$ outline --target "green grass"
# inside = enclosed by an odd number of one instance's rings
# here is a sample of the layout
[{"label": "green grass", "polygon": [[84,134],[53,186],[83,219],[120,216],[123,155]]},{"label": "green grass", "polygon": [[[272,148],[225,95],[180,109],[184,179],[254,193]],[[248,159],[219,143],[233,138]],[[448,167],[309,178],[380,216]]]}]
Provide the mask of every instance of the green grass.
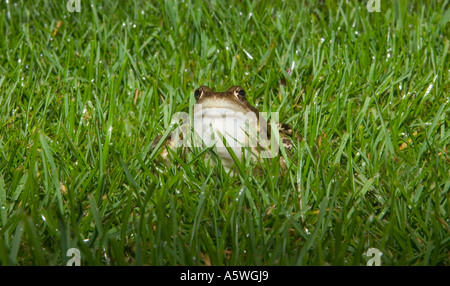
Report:
[{"label": "green grass", "polygon": [[[449,1],[380,1],[381,12],[368,13],[365,1],[264,1],[257,3],[250,1],[139,1],[123,5],[116,1],[81,1],[81,13],[68,13],[65,1],[12,1],[0,3],[0,236],[0,265],[66,265],[68,248],[79,248],[82,265],[363,265],[370,259],[365,254],[370,247],[382,251],[381,265],[450,265],[450,62],[449,53],[450,16]],[[155,136],[164,134],[175,112],[192,110],[193,92],[200,84],[223,90],[232,85],[241,85],[246,89],[249,101],[263,111],[279,112],[280,121],[290,124],[300,136],[290,158],[291,168],[283,175],[275,159],[260,163],[264,176],[253,176],[250,164],[239,165],[237,176],[229,177],[220,165],[211,167],[204,162],[201,150],[182,157],[175,153],[172,165],[166,166],[151,148]]]}]

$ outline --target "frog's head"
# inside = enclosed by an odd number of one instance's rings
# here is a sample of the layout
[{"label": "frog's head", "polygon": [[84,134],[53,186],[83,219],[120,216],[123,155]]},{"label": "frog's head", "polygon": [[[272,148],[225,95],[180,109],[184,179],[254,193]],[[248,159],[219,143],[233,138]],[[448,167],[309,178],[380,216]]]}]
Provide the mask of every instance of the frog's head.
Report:
[{"label": "frog's head", "polygon": [[246,92],[242,87],[238,86],[233,86],[224,92],[217,92],[206,86],[202,86],[195,90],[194,94],[197,104],[201,104],[203,108],[215,108],[226,109],[232,112],[240,112],[246,114],[249,112],[253,112],[258,119],[259,111],[249,103],[246,97]]}]

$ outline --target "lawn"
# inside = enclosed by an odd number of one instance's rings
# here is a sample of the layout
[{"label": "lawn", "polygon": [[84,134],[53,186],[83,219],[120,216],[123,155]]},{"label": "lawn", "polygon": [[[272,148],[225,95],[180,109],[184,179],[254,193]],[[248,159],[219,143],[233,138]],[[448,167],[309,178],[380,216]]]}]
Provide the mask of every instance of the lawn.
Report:
[{"label": "lawn", "polygon": [[[380,13],[367,8],[367,1],[139,1],[81,1],[80,12],[69,12],[65,1],[5,0],[0,6],[0,265],[65,265],[72,256],[67,253],[70,248],[79,249],[82,265],[365,265],[377,256],[365,255],[374,247],[382,265],[450,265],[450,1],[380,1]],[[203,84],[222,91],[233,85],[241,85],[246,91],[248,100],[261,111],[279,114],[280,121],[289,124],[297,134],[291,154],[279,152],[288,161],[288,169],[283,173],[276,158],[254,164],[239,162],[232,177],[220,164],[211,166],[204,161],[205,149],[183,155],[177,150],[167,166],[153,147],[156,136],[168,134],[172,115],[178,112],[192,112],[195,89]],[[263,172],[255,175],[255,167]]]}]

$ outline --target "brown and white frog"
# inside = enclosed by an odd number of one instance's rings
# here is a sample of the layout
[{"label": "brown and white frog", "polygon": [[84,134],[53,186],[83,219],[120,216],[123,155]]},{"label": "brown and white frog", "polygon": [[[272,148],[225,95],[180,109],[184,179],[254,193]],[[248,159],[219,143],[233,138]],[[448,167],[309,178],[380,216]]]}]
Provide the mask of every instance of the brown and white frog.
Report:
[{"label": "brown and white frog", "polygon": [[[287,125],[278,123],[278,113],[272,113],[271,122],[275,122],[274,126],[268,123],[259,111],[247,101],[245,90],[239,86],[232,86],[224,92],[217,92],[206,86],[202,86],[194,91],[195,102],[192,119],[187,113],[177,113],[172,121],[177,121],[181,118],[184,122],[167,137],[164,143],[167,147],[174,149],[178,147],[189,149],[193,147],[211,147],[217,154],[226,170],[231,169],[234,163],[233,157],[239,161],[250,159],[254,160],[260,158],[273,158],[279,155],[280,142],[288,154],[292,148],[292,129]],[[168,152],[165,148],[160,155],[168,162]],[[280,163],[284,169],[286,165],[284,158],[280,155]],[[160,135],[154,142],[161,140]]]}]

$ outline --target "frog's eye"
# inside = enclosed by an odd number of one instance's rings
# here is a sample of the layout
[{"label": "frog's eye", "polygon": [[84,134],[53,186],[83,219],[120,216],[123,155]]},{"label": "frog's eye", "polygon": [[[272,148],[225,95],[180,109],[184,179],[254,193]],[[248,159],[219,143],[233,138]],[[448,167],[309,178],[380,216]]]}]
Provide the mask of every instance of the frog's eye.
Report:
[{"label": "frog's eye", "polygon": [[203,94],[203,90],[202,90],[199,88],[195,90],[194,95],[196,100],[199,100]]},{"label": "frog's eye", "polygon": [[238,95],[242,97],[245,97],[246,93],[245,90],[241,89],[238,91]]}]

